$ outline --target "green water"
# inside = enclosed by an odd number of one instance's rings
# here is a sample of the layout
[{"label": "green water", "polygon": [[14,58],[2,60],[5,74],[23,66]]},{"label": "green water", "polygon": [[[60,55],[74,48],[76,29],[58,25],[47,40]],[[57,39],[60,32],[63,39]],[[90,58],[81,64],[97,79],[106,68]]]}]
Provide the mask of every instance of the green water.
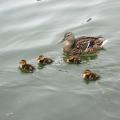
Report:
[{"label": "green water", "polygon": [[[18,1],[14,0],[1,0],[0,9],[0,80],[0,120],[120,120],[120,73],[120,52],[119,54],[120,40],[119,38],[120,34],[120,1],[118,0],[55,0],[43,0],[39,1],[31,0],[22,0]],[[69,31],[74,33],[76,37],[83,35],[93,36],[102,35],[108,40],[108,44],[104,46],[106,50],[100,52],[97,58],[79,65],[73,65],[66,64],[63,60],[62,48],[64,44],[58,43],[63,39],[64,33],[68,32]],[[37,64],[35,60],[36,57],[42,54],[51,57],[56,61],[52,64],[47,66],[40,70],[38,69],[32,74],[23,74],[19,71],[18,67],[20,59],[27,59],[31,63],[37,67]],[[93,82],[87,85],[83,80],[81,74],[86,69],[90,69],[101,75],[101,79],[97,82]],[[93,19],[87,23],[88,18],[92,18]]]}]

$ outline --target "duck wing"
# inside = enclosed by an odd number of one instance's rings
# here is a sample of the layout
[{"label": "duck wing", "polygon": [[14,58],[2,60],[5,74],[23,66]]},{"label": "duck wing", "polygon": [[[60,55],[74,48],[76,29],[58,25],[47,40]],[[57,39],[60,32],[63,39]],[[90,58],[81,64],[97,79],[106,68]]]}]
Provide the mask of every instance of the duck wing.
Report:
[{"label": "duck wing", "polygon": [[101,36],[91,37],[84,36],[82,36],[77,38],[76,37],[75,42],[72,49],[71,48],[70,54],[74,55],[79,54],[79,55],[85,52],[85,53],[87,52],[90,53],[88,52],[92,53],[96,52],[102,48],[103,46],[103,44],[104,46],[107,41]]},{"label": "duck wing", "polygon": [[[79,47],[82,45],[83,45],[85,49],[85,47],[88,48],[99,48],[99,49],[103,47],[107,42],[107,40],[105,40],[102,36],[90,37],[83,36],[76,39],[76,46],[80,46]],[[87,43],[87,47],[86,45]]]},{"label": "duck wing", "polygon": [[79,54],[79,55],[83,53],[86,48],[87,48],[89,39],[87,38],[89,37],[81,36],[83,37],[76,38],[73,46],[72,47],[72,48],[69,54],[71,55],[75,55]]}]

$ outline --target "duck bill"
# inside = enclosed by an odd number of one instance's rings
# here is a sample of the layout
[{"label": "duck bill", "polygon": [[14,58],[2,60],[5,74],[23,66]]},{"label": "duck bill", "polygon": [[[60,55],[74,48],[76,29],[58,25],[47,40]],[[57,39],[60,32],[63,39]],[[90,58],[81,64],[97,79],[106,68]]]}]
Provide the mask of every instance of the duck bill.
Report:
[{"label": "duck bill", "polygon": [[103,47],[108,41],[109,40],[104,40],[101,46],[99,47]]},{"label": "duck bill", "polygon": [[65,41],[64,37],[59,43],[63,43]]}]

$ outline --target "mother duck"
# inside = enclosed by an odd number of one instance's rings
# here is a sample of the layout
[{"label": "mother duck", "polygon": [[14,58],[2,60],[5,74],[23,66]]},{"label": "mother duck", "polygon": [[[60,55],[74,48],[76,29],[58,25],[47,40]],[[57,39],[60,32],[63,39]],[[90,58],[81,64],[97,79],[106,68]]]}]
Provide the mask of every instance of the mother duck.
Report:
[{"label": "mother duck", "polygon": [[91,37],[83,36],[76,38],[75,37],[73,33],[71,32],[67,32],[69,33],[65,33],[63,41],[64,41],[64,45],[63,50],[65,54],[72,55],[80,55],[86,53],[95,53],[104,47],[102,46],[108,41],[106,40],[102,37],[101,36]]}]

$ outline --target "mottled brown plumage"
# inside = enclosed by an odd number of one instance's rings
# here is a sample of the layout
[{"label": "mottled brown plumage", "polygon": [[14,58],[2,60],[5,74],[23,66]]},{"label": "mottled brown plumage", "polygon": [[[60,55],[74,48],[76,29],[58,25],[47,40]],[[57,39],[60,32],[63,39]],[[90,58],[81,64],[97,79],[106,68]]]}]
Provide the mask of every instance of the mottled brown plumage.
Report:
[{"label": "mottled brown plumage", "polygon": [[80,64],[81,62],[81,58],[80,60],[79,56],[73,55],[71,56],[69,56],[66,60],[67,64],[68,63]]},{"label": "mottled brown plumage", "polygon": [[94,53],[98,51],[103,48],[103,46],[105,42],[104,38],[100,36],[94,37],[90,37],[84,36],[76,38],[75,38],[73,33],[71,32],[69,32],[65,34],[64,37],[64,45],[63,49],[64,53],[66,53],[70,55],[80,55],[86,53]]},{"label": "mottled brown plumage", "polygon": [[95,73],[90,70],[88,70],[88,69],[84,71],[82,75],[85,80],[94,81],[99,80],[100,76],[99,75]]},{"label": "mottled brown plumage", "polygon": [[53,60],[50,58],[48,58],[42,55],[38,56],[36,60],[37,60],[38,64],[46,65],[49,64],[53,63]]},{"label": "mottled brown plumage", "polygon": [[20,63],[19,68],[22,72],[29,73],[33,73],[35,69],[35,67],[30,64],[28,64],[26,60],[21,60]]}]

